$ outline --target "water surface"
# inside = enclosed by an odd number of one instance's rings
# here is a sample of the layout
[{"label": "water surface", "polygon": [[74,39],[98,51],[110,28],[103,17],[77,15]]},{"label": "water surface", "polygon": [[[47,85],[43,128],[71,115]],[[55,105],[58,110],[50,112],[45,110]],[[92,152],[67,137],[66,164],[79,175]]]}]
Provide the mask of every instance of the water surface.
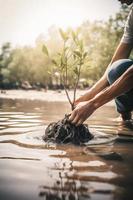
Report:
[{"label": "water surface", "polygon": [[125,127],[116,119],[118,115],[113,107],[109,106],[105,106],[96,111],[89,119],[87,122],[91,131],[95,134],[94,140],[90,142],[88,146],[79,147],[72,145],[59,145],[47,144],[42,141],[42,135],[44,134],[46,126],[51,122],[61,119],[64,115],[64,113],[70,112],[68,103],[30,101],[26,100],[4,100],[0,100],[0,200],[13,200],[17,199],[22,200],[34,200],[45,199],[49,200],[53,199],[74,200],[85,200],[89,199],[94,200],[133,200],[133,131],[132,127]]}]

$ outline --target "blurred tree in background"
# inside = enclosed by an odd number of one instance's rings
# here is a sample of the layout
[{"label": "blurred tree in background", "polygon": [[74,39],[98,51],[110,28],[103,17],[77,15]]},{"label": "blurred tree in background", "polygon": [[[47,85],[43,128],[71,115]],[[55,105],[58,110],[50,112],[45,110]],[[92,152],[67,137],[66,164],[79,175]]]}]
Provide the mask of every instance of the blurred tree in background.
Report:
[{"label": "blurred tree in background", "polygon": [[10,71],[8,70],[8,66],[11,61],[11,50],[10,43],[6,42],[8,43],[3,44],[1,48],[0,57],[0,86],[3,87],[8,83],[10,82],[9,79],[10,75]]},{"label": "blurred tree in background", "polygon": [[[54,88],[55,86],[61,88],[61,83],[58,79],[56,71],[55,64],[51,62],[47,56],[43,54],[42,49],[43,44],[47,44],[46,45],[50,51],[50,55],[54,59],[56,55],[60,52],[63,47],[63,42],[60,36],[59,29],[54,26],[51,26],[48,31],[48,37],[42,34],[36,39],[35,46],[33,47],[28,46],[12,48],[9,42],[2,45],[0,52],[0,88],[17,88],[21,87],[24,82],[28,82],[33,88]],[[78,31],[83,39],[84,39],[83,44],[88,53],[88,62],[85,63],[82,69],[81,82],[79,80],[79,86],[88,86],[94,83],[101,77],[110,61],[117,45],[122,37],[125,21],[129,12],[129,8],[126,6],[122,6],[120,10],[114,17],[110,17],[107,22],[97,21],[91,23],[88,21],[85,22],[74,31]],[[70,69],[69,71],[68,84],[71,88],[73,81],[73,77]],[[70,27],[66,32],[73,31]]]}]

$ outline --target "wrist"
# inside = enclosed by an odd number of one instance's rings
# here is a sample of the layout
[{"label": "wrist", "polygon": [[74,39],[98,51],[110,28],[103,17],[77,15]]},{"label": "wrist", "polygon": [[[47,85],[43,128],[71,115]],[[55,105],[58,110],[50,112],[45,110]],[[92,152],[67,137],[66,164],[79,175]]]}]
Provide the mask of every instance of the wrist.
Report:
[{"label": "wrist", "polygon": [[92,100],[91,98],[91,105],[94,110],[98,109],[101,105],[101,101],[97,98],[95,96]]},{"label": "wrist", "polygon": [[95,108],[96,109],[102,106],[108,102],[113,99],[112,93],[113,95],[112,89],[111,91],[109,86],[108,88],[107,88],[103,91],[102,91],[95,96],[92,100],[93,104]]},{"label": "wrist", "polygon": [[95,98],[94,98],[88,101],[88,106],[89,110],[90,108],[94,111],[99,107],[97,101],[96,102]]}]

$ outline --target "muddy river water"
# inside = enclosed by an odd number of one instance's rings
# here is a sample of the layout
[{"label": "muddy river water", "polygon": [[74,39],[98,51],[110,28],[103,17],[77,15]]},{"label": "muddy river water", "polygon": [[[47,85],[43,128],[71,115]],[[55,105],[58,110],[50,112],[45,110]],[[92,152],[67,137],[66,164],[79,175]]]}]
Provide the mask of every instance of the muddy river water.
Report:
[{"label": "muddy river water", "polygon": [[86,146],[62,145],[47,144],[43,142],[42,137],[48,124],[51,122],[56,121],[64,117],[64,114],[70,112],[68,103],[58,102],[48,102],[38,101],[1,99],[0,102],[0,200],[63,200],[85,200],[89,199],[94,200],[133,200],[133,127],[127,127],[121,124],[117,119],[118,115],[113,106],[105,106],[97,110],[87,121],[90,129],[96,137]]}]

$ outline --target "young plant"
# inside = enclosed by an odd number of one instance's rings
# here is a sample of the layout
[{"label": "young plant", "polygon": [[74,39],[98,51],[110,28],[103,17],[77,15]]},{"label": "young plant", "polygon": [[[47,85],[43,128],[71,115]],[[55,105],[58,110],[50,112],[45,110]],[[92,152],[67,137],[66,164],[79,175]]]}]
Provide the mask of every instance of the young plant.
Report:
[{"label": "young plant", "polygon": [[[63,84],[64,89],[72,110],[74,109],[74,104],[76,97],[76,93],[78,85],[80,79],[81,71],[82,66],[87,62],[88,54],[85,48],[83,41],[83,39],[81,39],[78,31],[75,31],[75,32],[72,30],[68,32],[65,32],[61,29],[59,29],[60,35],[62,39],[63,43],[63,46],[60,52],[58,52],[56,56],[53,58],[50,57],[49,52],[45,44],[42,49],[45,54],[46,55],[50,58],[51,62],[52,63],[53,63],[55,67],[57,72],[59,72],[62,84]],[[69,94],[68,91],[68,80],[70,73],[74,77],[73,86],[73,99],[71,99]]]}]

